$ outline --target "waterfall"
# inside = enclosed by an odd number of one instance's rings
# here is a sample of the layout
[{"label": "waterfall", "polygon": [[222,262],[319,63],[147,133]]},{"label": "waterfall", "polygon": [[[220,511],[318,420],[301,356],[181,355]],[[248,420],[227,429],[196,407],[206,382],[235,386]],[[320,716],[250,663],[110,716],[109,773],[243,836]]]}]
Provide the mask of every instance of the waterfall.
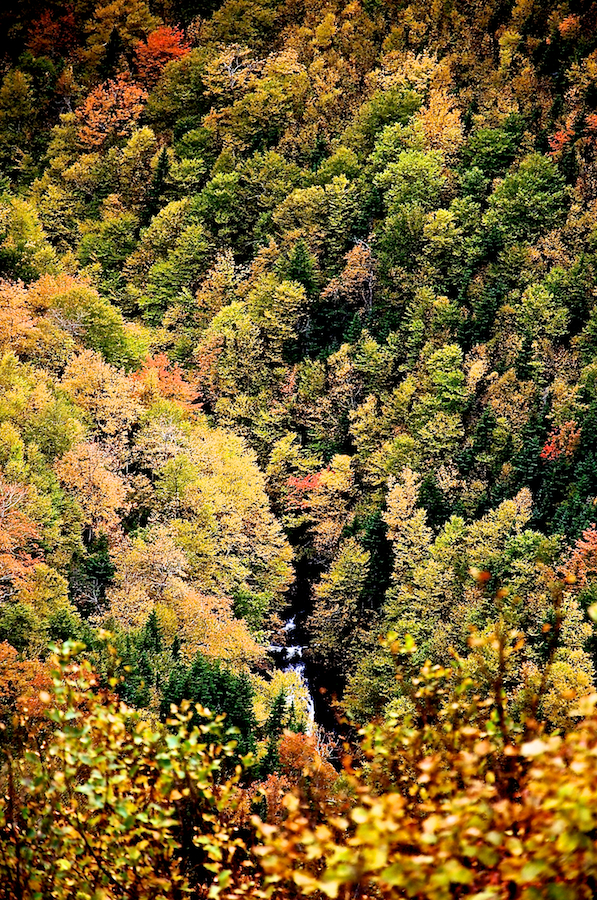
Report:
[{"label": "waterfall", "polygon": [[[299,644],[292,644],[293,635],[296,630],[296,615],[292,615],[284,624],[283,630],[287,637],[288,643],[284,646],[271,645],[270,650],[276,660],[279,669],[284,672],[293,672],[298,675],[304,687],[308,697],[308,719],[307,730],[311,734],[316,728],[315,717],[315,706],[310,684],[306,674],[306,668],[303,658],[303,647]],[[292,699],[292,693],[289,698]]]}]

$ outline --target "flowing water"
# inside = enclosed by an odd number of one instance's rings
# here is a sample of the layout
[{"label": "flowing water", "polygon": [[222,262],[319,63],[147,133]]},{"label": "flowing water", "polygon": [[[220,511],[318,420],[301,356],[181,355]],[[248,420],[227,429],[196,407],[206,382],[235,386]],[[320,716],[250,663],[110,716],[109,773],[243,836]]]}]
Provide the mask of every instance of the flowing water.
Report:
[{"label": "flowing water", "polygon": [[306,671],[306,667],[303,657],[303,646],[292,641],[296,639],[296,614],[285,621],[283,628],[287,639],[285,646],[272,645],[270,651],[274,657],[278,668],[284,672],[293,672],[297,674],[304,686],[308,699],[308,732],[312,733],[316,727],[315,718],[315,704]]}]

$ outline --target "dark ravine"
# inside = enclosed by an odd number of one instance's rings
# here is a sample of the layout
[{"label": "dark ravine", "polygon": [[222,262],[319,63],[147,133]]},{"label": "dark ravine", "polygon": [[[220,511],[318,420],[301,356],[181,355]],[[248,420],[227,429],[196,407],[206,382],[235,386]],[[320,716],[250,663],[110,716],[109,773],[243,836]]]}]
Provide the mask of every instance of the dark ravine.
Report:
[{"label": "dark ravine", "polygon": [[297,642],[300,638],[296,622],[296,615],[292,615],[285,622],[283,628],[287,643],[283,646],[272,646],[271,651],[278,668],[285,672],[295,672],[299,674],[306,686],[309,698],[308,710],[309,720],[309,729],[313,730],[318,724],[316,705],[307,671],[307,665],[304,659],[304,646]]},{"label": "dark ravine", "polygon": [[314,728],[320,728],[334,738],[346,736],[346,728],[333,704],[336,699],[341,693],[342,685],[337,683],[335,674],[324,670],[314,659],[309,647],[310,637],[307,622],[312,606],[308,582],[302,580],[298,571],[298,577],[290,596],[290,605],[282,628],[284,643],[270,645],[270,653],[277,668],[283,671],[297,671],[305,682],[310,697],[310,712]]}]

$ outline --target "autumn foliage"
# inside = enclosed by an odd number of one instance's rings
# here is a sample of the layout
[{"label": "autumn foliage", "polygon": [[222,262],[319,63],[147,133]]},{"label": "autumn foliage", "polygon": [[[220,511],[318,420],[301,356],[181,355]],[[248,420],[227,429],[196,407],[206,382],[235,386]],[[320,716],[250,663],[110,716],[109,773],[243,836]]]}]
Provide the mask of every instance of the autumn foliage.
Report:
[{"label": "autumn foliage", "polygon": [[178,28],[162,26],[149,34],[146,41],[138,44],[135,51],[138,80],[147,88],[156,83],[168,63],[174,60],[180,59],[190,52],[191,47],[188,43],[182,30]]},{"label": "autumn foliage", "polygon": [[563,890],[576,897],[591,891],[597,863],[593,833],[593,776],[597,737],[594,695],[577,705],[578,722],[566,736],[545,734],[532,720],[520,731],[501,718],[499,695],[484,703],[455,671],[426,667],[420,673],[413,696],[416,711],[402,723],[394,720],[365,729],[362,763],[346,763],[344,781],[354,800],[348,813],[340,816],[332,807],[322,823],[313,822],[312,809],[296,794],[286,799],[287,818],[279,827],[257,826],[265,846],[255,848],[270,884],[278,896],[310,895],[317,890],[332,898],[350,896],[444,898],[464,894],[528,898]]},{"label": "autumn foliage", "polygon": [[581,436],[581,431],[578,427],[576,422],[570,421],[564,423],[560,426],[552,431],[549,439],[541,451],[541,458],[545,460],[554,460],[559,458],[562,454],[567,458],[571,458],[579,445]]},{"label": "autumn foliage", "polygon": [[10,596],[27,575],[34,564],[34,554],[38,548],[39,536],[39,529],[26,510],[28,491],[26,486],[18,484],[11,484],[3,480],[0,483],[0,585],[4,596]]},{"label": "autumn foliage", "polygon": [[[338,0],[6,0],[0,9],[0,891],[9,900],[181,900],[295,900],[300,897],[561,900],[594,896],[594,702],[597,679],[597,17],[595,3]],[[235,726],[236,746],[194,706],[199,702]],[[185,709],[169,724],[170,702]]]},{"label": "autumn foliage", "polygon": [[163,353],[147,359],[144,366],[132,375],[133,380],[140,383],[141,398],[145,403],[150,398],[156,398],[161,397],[174,400],[188,407],[198,400],[198,393],[188,381],[183,370],[176,363],[172,364],[166,355]]},{"label": "autumn foliage", "polygon": [[77,111],[77,118],[79,125],[79,139],[83,148],[90,151],[95,151],[115,141],[130,136],[141,114],[147,95],[146,91],[124,75],[120,75],[116,79],[105,82],[89,94],[85,102]]}]

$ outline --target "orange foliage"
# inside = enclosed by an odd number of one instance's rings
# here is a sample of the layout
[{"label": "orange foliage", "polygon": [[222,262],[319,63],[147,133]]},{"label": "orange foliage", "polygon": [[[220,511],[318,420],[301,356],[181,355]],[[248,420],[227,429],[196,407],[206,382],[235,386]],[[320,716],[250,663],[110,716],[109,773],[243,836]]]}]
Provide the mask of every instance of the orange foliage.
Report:
[{"label": "orange foliage", "polygon": [[28,306],[28,299],[26,290],[21,282],[15,283],[4,280],[0,282],[0,348],[4,351],[12,350],[15,354],[20,355],[29,344],[36,339],[36,321],[31,315]]},{"label": "orange foliage", "polygon": [[171,363],[166,354],[161,353],[154,357],[148,357],[143,368],[131,376],[132,380],[138,383],[141,402],[147,405],[159,398],[163,398],[176,401],[185,406],[189,406],[197,401],[198,395],[197,391],[185,379],[183,371],[176,363]]},{"label": "orange foliage", "polygon": [[167,26],[162,26],[148,35],[146,42],[141,42],[137,44],[135,52],[138,77],[142,84],[146,86],[151,86],[158,80],[167,64],[173,60],[182,58],[190,52],[191,48],[181,29]]},{"label": "orange foliage", "polygon": [[17,714],[27,715],[27,728],[37,731],[44,718],[45,705],[40,698],[40,691],[48,691],[52,683],[49,669],[37,660],[19,660],[17,651],[6,642],[0,644],[0,722]]},{"label": "orange foliage", "polygon": [[5,592],[13,585],[21,582],[34,563],[32,551],[39,536],[37,527],[22,509],[28,495],[28,489],[22,485],[8,483],[0,476],[0,584]]},{"label": "orange foliage", "polygon": [[573,39],[579,36],[580,24],[580,17],[577,15],[568,15],[559,24],[558,29],[561,36],[565,39]]},{"label": "orange foliage", "polygon": [[373,256],[370,248],[362,242],[358,242],[345,256],[346,265],[339,277],[332,279],[323,293],[323,298],[338,302],[349,303],[356,306],[362,311],[368,314],[370,312],[373,300],[373,292],[375,284],[375,268]]},{"label": "orange foliage", "polygon": [[431,149],[439,150],[449,156],[455,154],[463,143],[464,133],[460,112],[454,96],[450,95],[445,88],[431,90],[427,108],[421,111],[419,119],[426,137],[427,146]]},{"label": "orange foliage", "polygon": [[109,449],[111,455],[118,458],[123,466],[128,459],[129,451],[129,431],[138,418],[141,408],[136,395],[137,385],[122,372],[104,361],[101,355],[91,350],[86,350],[71,358],[65,370],[61,385],[62,389],[73,402],[88,413],[96,427],[99,438]]},{"label": "orange foliage", "polygon": [[91,287],[89,280],[81,276],[75,276],[64,273],[53,275],[43,275],[35,282],[29,286],[27,293],[27,300],[32,309],[40,313],[47,311],[54,303],[56,298],[72,291]]},{"label": "orange foliage", "polygon": [[540,455],[543,460],[554,460],[559,458],[563,454],[568,458],[572,457],[579,445],[581,434],[581,430],[575,421],[571,420],[564,423],[560,426],[553,429],[548,440],[542,450]]},{"label": "orange foliage", "polygon": [[597,526],[593,523],[589,528],[584,530],[581,537],[577,539],[571,556],[564,568],[565,579],[572,582],[577,582],[583,587],[589,578],[597,577]]},{"label": "orange foliage", "polygon": [[88,526],[92,533],[99,529],[106,531],[114,530],[119,523],[119,512],[125,507],[126,486],[124,480],[113,470],[113,460],[96,444],[84,442],[73,447],[56,465],[56,472],[62,483],[73,492],[80,503]]},{"label": "orange foliage", "polygon": [[290,792],[292,786],[290,781],[286,776],[282,776],[275,774],[270,774],[264,782],[248,793],[253,797],[260,794],[264,797],[266,805],[266,810],[265,821],[271,824],[280,824],[286,816],[286,809],[283,802],[284,796]]},{"label": "orange foliage", "polygon": [[322,755],[317,745],[316,735],[286,732],[281,739],[279,750],[280,765],[283,773],[287,776],[292,783],[296,784],[312,798],[324,804],[331,800],[332,788],[338,778],[338,774],[334,768]]},{"label": "orange foliage", "polygon": [[85,149],[95,151],[103,147],[107,142],[130,136],[139,118],[148,95],[144,89],[132,82],[123,74],[100,85],[91,92],[76,113],[79,124],[79,140]]},{"label": "orange foliage", "polygon": [[94,290],[86,279],[66,274],[42,275],[37,281],[25,287],[22,282],[0,281],[0,352],[13,351],[20,359],[31,359],[39,365],[49,360],[64,359],[68,354],[69,341],[80,331],[78,323],[56,308],[57,301],[71,293],[84,290],[88,292]]}]

